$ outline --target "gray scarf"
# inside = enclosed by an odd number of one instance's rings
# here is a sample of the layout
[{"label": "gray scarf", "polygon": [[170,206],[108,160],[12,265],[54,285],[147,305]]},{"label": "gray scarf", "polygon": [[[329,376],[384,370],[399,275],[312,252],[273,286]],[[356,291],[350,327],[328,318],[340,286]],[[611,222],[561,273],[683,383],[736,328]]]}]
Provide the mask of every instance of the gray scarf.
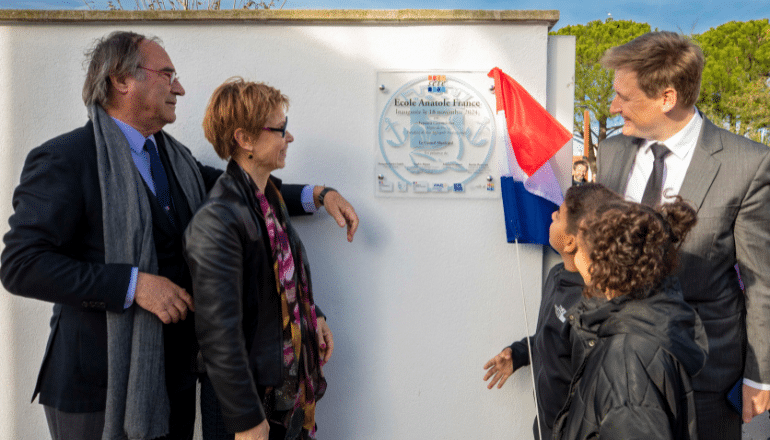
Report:
[{"label": "gray scarf", "polygon": [[[108,383],[103,440],[141,440],[161,437],[169,432],[169,401],[166,389],[162,322],[155,315],[134,304],[122,313],[107,312],[108,362]],[[158,265],[153,238],[151,206],[142,178],[132,159],[128,142],[120,129],[102,107],[95,105],[88,108],[89,116],[93,123],[102,201],[102,214],[104,230],[105,263],[132,264],[142,272],[157,274]],[[185,147],[166,133],[161,131],[170,164],[169,177],[174,176],[181,187],[191,211],[195,212],[205,196],[204,182],[194,159]]]}]

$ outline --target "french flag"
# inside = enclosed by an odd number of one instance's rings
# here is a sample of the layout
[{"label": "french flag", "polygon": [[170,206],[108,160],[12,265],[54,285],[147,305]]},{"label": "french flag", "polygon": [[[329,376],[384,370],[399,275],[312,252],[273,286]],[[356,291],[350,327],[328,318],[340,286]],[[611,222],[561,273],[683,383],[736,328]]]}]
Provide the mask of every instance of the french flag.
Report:
[{"label": "french flag", "polygon": [[[545,110],[525,89],[512,78],[495,66],[488,74],[489,78],[494,78],[498,126],[505,126],[505,142],[507,155],[508,175],[501,177],[501,187],[508,242],[549,244],[548,232],[552,214],[564,202],[561,189],[548,160],[572,138],[571,133]],[[504,110],[504,121],[500,114],[500,110]]]}]

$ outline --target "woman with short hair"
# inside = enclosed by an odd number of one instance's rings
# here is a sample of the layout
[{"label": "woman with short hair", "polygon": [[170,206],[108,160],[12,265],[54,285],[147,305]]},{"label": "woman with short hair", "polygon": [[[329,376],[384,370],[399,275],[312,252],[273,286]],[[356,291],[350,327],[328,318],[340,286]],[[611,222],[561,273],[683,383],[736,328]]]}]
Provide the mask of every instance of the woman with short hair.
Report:
[{"label": "woman with short hair", "polygon": [[306,252],[290,221],[279,191],[280,181],[271,175],[272,171],[284,167],[288,146],[295,139],[287,129],[288,98],[270,86],[233,77],[215,90],[206,109],[203,125],[205,134],[219,156],[229,161],[226,171],[219,179],[194,217],[185,233],[185,249],[193,280],[193,293],[196,311],[196,331],[206,372],[202,385],[201,403],[204,439],[315,439],[315,405],[327,389],[321,366],[330,359],[334,341],[323,316],[315,306]]}]

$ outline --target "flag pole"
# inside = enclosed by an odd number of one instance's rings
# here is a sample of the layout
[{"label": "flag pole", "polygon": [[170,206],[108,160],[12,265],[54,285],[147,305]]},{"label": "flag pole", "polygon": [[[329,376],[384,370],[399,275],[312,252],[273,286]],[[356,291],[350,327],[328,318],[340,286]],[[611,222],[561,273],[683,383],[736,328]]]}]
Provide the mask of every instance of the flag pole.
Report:
[{"label": "flag pole", "polygon": [[527,348],[530,361],[531,380],[533,388],[533,396],[536,408],[536,421],[538,436],[539,440],[543,440],[542,435],[540,422],[539,407],[537,395],[533,361],[530,333],[528,321],[528,314],[526,304],[526,299],[524,293],[523,281],[521,266],[521,259],[519,251],[520,244],[518,241],[518,237],[515,238],[516,257],[522,303],[524,311],[524,316],[526,331]]}]

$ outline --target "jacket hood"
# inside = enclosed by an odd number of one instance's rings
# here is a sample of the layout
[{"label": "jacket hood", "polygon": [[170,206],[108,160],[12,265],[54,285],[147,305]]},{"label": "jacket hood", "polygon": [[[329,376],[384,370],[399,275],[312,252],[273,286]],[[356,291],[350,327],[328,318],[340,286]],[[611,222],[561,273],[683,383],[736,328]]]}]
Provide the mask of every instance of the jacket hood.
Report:
[{"label": "jacket hood", "polygon": [[691,376],[696,375],[705,365],[708,354],[708,343],[704,327],[697,313],[683,299],[678,280],[674,278],[666,278],[650,297],[640,300],[630,298],[626,295],[609,300],[597,298],[583,300],[584,311],[581,317],[581,326],[600,337],[607,337],[619,334],[635,334],[657,342],[677,359]]}]

